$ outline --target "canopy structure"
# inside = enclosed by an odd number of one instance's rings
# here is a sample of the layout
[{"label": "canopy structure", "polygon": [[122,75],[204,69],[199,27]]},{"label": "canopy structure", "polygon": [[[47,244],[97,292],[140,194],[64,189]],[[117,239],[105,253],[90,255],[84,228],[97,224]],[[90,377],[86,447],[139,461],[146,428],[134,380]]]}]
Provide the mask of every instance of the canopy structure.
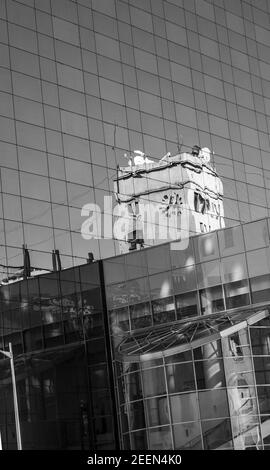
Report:
[{"label": "canopy structure", "polygon": [[252,310],[235,312],[220,314],[213,314],[194,318],[187,321],[161,327],[152,328],[140,333],[130,334],[124,338],[118,346],[117,355],[117,359],[127,362],[137,362],[141,360],[146,360],[148,354],[151,354],[151,358],[156,358],[182,352],[199,347],[230,335],[248,326],[256,323],[270,316],[268,309],[254,311]]}]

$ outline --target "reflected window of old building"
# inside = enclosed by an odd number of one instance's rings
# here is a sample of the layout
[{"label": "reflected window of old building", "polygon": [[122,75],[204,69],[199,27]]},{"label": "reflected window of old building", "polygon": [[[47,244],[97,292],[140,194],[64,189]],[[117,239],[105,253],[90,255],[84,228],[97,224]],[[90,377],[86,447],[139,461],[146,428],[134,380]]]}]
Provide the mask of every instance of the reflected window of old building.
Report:
[{"label": "reflected window of old building", "polygon": [[203,315],[217,312],[221,311],[225,309],[222,286],[217,286],[206,289],[200,291],[201,310]]},{"label": "reflected window of old building", "polygon": [[154,324],[165,323],[175,321],[175,309],[174,298],[172,297],[168,297],[168,298],[157,300],[152,302],[153,319],[154,323]]},{"label": "reflected window of old building", "polygon": [[184,318],[191,316],[197,316],[198,314],[197,297],[197,291],[192,291],[187,293],[178,295],[175,297],[176,303],[176,305],[177,319],[181,319]]},{"label": "reflected window of old building", "polygon": [[151,326],[152,322],[152,317],[150,308],[150,304],[147,302],[139,304],[130,306],[131,326],[132,329],[136,329],[143,328],[149,326]]},{"label": "reflected window of old building", "polygon": [[174,393],[195,390],[195,380],[193,367],[193,363],[183,363],[181,364],[173,364],[167,365],[166,370],[168,389],[169,393]]}]

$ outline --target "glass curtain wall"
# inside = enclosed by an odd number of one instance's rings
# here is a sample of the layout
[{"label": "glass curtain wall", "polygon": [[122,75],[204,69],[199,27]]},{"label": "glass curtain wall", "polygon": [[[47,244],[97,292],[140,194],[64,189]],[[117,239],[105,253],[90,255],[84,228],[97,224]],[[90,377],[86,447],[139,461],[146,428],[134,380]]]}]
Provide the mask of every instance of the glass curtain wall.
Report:
[{"label": "glass curtain wall", "polygon": [[[1,340],[1,349],[8,349],[8,342],[12,343],[14,353],[23,449],[114,449],[116,440],[109,367],[105,337],[104,308],[99,268],[99,262],[75,268],[0,287],[1,312],[0,316]],[[16,449],[16,437],[9,361],[0,357],[1,378],[0,383],[0,429],[4,449]]]},{"label": "glass curtain wall", "polygon": [[[193,338],[188,348],[180,345],[172,348],[162,348],[162,344],[148,337],[138,340],[126,347],[126,353],[115,346],[115,353],[120,410],[119,417],[121,425],[123,447],[134,449],[184,449],[188,450],[211,449],[259,450],[268,448],[270,431],[269,396],[269,369],[270,359],[269,340],[269,312],[265,311],[263,320],[259,315],[250,313],[251,323],[245,321],[245,316],[239,317],[238,325],[223,327],[217,323],[216,327],[220,332],[220,338],[213,341],[213,334],[208,330],[203,341],[199,340],[200,334],[196,328],[192,334]],[[148,351],[140,354],[145,347]],[[156,339],[162,336],[157,333]],[[195,346],[201,342],[201,346]]]}]

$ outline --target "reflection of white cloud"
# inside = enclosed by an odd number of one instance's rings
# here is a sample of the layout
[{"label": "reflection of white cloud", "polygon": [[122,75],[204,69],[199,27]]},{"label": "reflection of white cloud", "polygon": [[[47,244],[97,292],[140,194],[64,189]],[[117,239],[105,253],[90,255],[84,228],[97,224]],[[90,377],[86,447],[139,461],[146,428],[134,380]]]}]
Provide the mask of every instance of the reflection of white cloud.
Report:
[{"label": "reflection of white cloud", "polygon": [[188,269],[186,270],[193,271],[194,269],[194,259],[191,255],[187,260],[185,264],[185,267]]},{"label": "reflection of white cloud", "polygon": [[208,238],[205,242],[204,247],[205,255],[210,255],[214,253],[214,244],[211,238]]},{"label": "reflection of white cloud", "polygon": [[170,284],[168,280],[165,280],[162,285],[161,287],[160,294],[161,297],[166,297],[170,295]]}]

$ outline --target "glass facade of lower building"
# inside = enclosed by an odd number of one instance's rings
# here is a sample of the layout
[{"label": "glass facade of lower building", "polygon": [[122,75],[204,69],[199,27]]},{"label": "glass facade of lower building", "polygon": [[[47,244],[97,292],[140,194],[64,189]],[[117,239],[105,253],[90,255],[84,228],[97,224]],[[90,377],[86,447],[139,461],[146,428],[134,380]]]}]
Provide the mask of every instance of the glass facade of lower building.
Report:
[{"label": "glass facade of lower building", "polygon": [[[14,353],[23,449],[30,449],[205,449],[268,449],[270,442],[270,255],[269,219],[264,219],[248,224],[199,235],[174,245],[174,251],[170,243],[124,255],[18,281],[0,287],[0,302],[1,351],[7,349],[11,341]],[[0,430],[4,449],[16,449],[16,439],[10,368],[9,360],[0,356]]]},{"label": "glass facade of lower building", "polygon": [[[105,336],[106,324],[104,301],[101,284],[99,262],[51,274],[0,287],[1,312],[0,317],[1,325],[0,349],[8,349],[8,342],[12,343],[14,356],[23,449],[110,449],[115,447],[117,439],[114,419],[112,394],[110,384],[111,368]],[[9,360],[0,356],[0,429],[4,449],[16,449],[16,437],[14,419],[12,387]]]}]

